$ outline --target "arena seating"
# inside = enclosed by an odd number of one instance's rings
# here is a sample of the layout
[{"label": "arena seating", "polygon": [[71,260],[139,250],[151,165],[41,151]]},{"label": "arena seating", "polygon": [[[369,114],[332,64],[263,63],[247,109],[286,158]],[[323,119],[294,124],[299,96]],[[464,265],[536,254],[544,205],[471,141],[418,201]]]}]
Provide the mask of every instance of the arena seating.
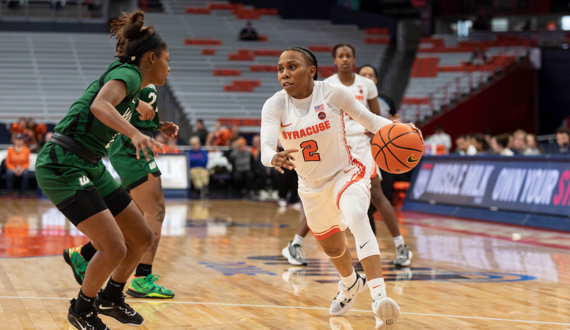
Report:
[{"label": "arena seating", "polygon": [[5,48],[0,54],[0,103],[0,122],[7,123],[13,122],[19,117],[34,117],[36,122],[57,123],[68,110],[72,103],[80,96],[90,83],[102,74],[113,60],[114,52],[114,41],[104,34],[42,33],[0,32],[0,44],[10,46]]},{"label": "arena seating", "polygon": [[[405,120],[425,119],[430,113],[430,106],[436,112],[445,106],[470,90],[476,88],[492,75],[526,55],[528,48],[535,44],[532,40],[515,37],[493,36],[495,39],[472,40],[468,42],[458,42],[457,37],[453,35],[435,35],[430,38],[422,38],[415,61],[412,67],[410,78],[400,109],[400,114]],[[489,61],[486,65],[475,66],[468,64],[474,50],[480,46],[484,51]]]},{"label": "arena seating", "polygon": [[[162,0],[166,14],[147,13],[147,23],[154,24],[168,44],[171,54],[169,85],[191,121],[202,117],[210,128],[215,119],[222,118],[224,122],[257,123],[265,100],[281,89],[276,76],[276,65],[278,57],[285,48],[296,46],[308,47],[314,51],[318,59],[322,79],[334,72],[330,51],[336,43],[352,43],[357,51],[357,64],[371,63],[378,66],[383,58],[389,39],[385,30],[379,29],[363,31],[354,26],[334,26],[329,21],[309,20],[281,20],[273,9],[263,9],[231,4],[227,2]],[[256,41],[238,41],[238,33],[249,20],[264,40]],[[258,126],[245,126],[243,130],[258,131]],[[243,12],[254,12],[251,16],[244,17]],[[367,43],[366,38],[373,39],[374,43]]]},{"label": "arena seating", "polygon": [[[229,7],[229,2],[191,1],[178,1],[162,0],[166,13],[147,13],[146,24],[154,25],[169,45],[171,56],[169,85],[190,120],[202,118],[210,128],[216,119],[256,119],[243,122],[258,123],[264,101],[281,88],[276,78],[276,65],[278,57],[285,48],[295,46],[309,47],[314,50],[319,62],[321,77],[330,75],[334,70],[330,50],[336,43],[352,43],[357,49],[357,64],[369,63],[379,65],[386,49],[386,43],[366,43],[365,38],[389,40],[384,30],[359,31],[356,26],[333,26],[329,21],[301,20],[281,20],[272,9],[256,9],[259,17],[240,18],[240,14],[231,9],[216,9]],[[39,33],[0,32],[0,43],[12,46],[0,54],[0,75],[4,78],[0,82],[0,122],[9,123],[22,116],[33,117],[42,122],[55,123],[66,113],[70,106],[92,81],[102,74],[113,60],[114,52],[114,40],[107,34]],[[251,42],[238,41],[238,34],[248,21],[252,21],[254,28],[267,39]],[[186,8],[209,8],[207,14],[186,14]],[[242,12],[253,11],[253,7],[241,6]],[[255,124],[249,131],[259,130]]]}]

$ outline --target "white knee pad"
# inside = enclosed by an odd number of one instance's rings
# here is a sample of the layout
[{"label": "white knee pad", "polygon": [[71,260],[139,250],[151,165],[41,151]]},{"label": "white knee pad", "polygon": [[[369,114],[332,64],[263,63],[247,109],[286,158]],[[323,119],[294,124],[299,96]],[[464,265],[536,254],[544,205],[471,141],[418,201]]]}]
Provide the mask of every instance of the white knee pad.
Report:
[{"label": "white knee pad", "polygon": [[374,255],[380,255],[378,243],[370,225],[367,213],[370,202],[370,197],[366,191],[359,185],[353,184],[346,189],[340,199],[339,204],[340,209],[348,223],[349,228],[355,238],[358,258],[361,260]]}]

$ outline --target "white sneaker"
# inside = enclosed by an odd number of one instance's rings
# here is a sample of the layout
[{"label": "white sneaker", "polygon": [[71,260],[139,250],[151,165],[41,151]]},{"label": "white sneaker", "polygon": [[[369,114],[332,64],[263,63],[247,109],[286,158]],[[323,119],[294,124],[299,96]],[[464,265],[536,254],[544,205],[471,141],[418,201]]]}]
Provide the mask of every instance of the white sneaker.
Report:
[{"label": "white sneaker", "polygon": [[264,201],[268,199],[268,193],[264,190],[260,190],[259,195],[259,199],[260,201]]},{"label": "white sneaker", "polygon": [[343,280],[339,281],[338,293],[333,300],[330,309],[330,314],[335,316],[339,316],[344,314],[349,311],[353,304],[355,299],[356,295],[362,292],[367,291],[368,287],[366,276],[356,273],[357,278],[354,284],[350,288],[346,288],[346,287],[342,281]]},{"label": "white sneaker", "polygon": [[410,266],[411,264],[411,260],[413,255],[411,251],[409,249],[407,245],[403,244],[397,247],[397,257],[395,261],[394,260],[394,265],[397,267],[403,267]]},{"label": "white sneaker", "polygon": [[279,199],[278,202],[278,206],[284,208],[287,206],[287,202],[283,199]]},{"label": "white sneaker", "polygon": [[293,245],[291,240],[286,247],[282,250],[282,255],[287,259],[290,264],[297,266],[305,266],[308,264],[307,263],[304,252],[301,246],[297,244]]},{"label": "white sneaker", "polygon": [[376,330],[390,330],[394,328],[400,313],[400,309],[397,303],[392,299],[385,296],[379,296],[375,299],[372,299],[372,309],[374,313],[376,320]]}]

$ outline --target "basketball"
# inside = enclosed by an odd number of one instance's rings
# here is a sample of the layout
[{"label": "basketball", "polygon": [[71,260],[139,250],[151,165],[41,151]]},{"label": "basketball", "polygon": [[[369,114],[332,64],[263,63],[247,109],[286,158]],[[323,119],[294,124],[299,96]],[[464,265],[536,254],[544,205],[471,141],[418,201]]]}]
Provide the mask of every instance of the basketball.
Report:
[{"label": "basketball", "polygon": [[423,147],[423,141],[419,134],[406,124],[399,124],[396,123],[382,127],[375,135],[372,141],[371,152],[378,166],[384,171],[395,174],[400,174],[408,172],[416,166],[421,158]]}]

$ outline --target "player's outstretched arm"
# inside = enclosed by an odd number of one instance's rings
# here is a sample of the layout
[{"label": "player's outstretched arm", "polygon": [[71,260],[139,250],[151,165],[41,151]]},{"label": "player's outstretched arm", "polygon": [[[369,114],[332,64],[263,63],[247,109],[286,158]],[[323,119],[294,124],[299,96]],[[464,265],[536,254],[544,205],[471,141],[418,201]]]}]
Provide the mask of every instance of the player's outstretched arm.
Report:
[{"label": "player's outstretched arm", "polygon": [[161,144],[146,136],[141,133],[124,118],[119,113],[115,108],[127,95],[127,90],[126,85],[123,81],[117,80],[111,80],[105,84],[91,105],[90,109],[94,116],[107,126],[130,138],[137,149],[137,160],[139,157],[139,151],[142,150],[148,162],[150,160],[147,149],[148,147],[154,154],[158,158],[158,150],[164,150]]}]

